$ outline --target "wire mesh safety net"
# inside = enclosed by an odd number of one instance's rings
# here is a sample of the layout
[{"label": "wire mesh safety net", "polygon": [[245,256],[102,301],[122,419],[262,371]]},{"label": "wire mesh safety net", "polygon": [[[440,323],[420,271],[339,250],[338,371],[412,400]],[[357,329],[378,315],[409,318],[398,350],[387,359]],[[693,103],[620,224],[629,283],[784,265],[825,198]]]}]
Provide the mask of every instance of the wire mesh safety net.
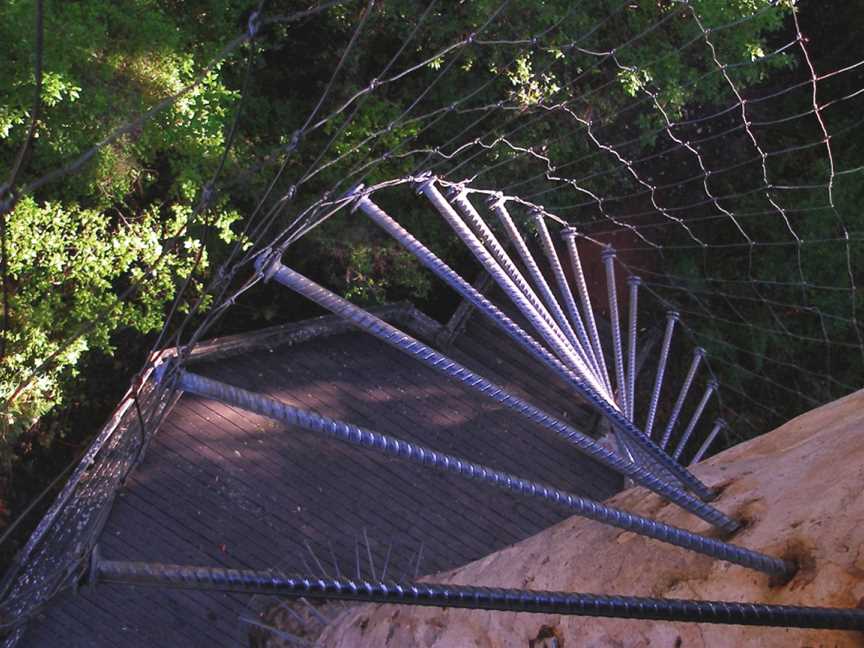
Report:
[{"label": "wire mesh safety net", "polygon": [[[678,484],[668,471],[703,457],[721,433],[728,443],[758,435],[790,417],[858,388],[864,354],[861,326],[862,234],[858,205],[864,160],[852,136],[860,127],[864,61],[832,54],[826,34],[808,34],[806,2],[693,2],[489,2],[330,3],[283,14],[264,3],[250,8],[248,24],[190,84],[129,121],[55,171],[33,178],[16,168],[3,193],[5,220],[19,200],[84,169],[132,129],[155,128],[158,116],[224,63],[245,68],[236,114],[220,161],[184,227],[207,226],[213,200],[243,182],[260,189],[257,200],[236,227],[241,237],[190,305],[191,279],[182,280],[153,350],[176,345],[181,357],[258,288],[263,260],[277,257],[288,267],[305,264],[303,242],[349,227],[384,246],[393,244],[393,228],[380,230],[363,217],[374,207],[467,276],[488,271],[498,287],[484,296],[519,322],[561,374],[576,373],[610,407],[672,455],[676,463],[664,464],[631,437],[618,438],[617,452]],[[3,622],[17,625],[59,590],[72,584],[119,484],[166,406],[167,387],[142,390],[144,369],[133,385],[134,403],[115,432],[101,435],[7,576]],[[232,148],[244,134],[243,110],[254,98],[255,83],[301,33],[325,30],[337,24],[345,40],[326,44],[335,53],[327,84],[292,87],[294,110],[277,123],[253,167],[224,173]],[[642,373],[635,371],[635,351],[653,334],[660,352]],[[52,359],[34,365],[10,400],[33,386]],[[121,299],[135,300],[134,280]],[[69,344],[85,331],[69,331]],[[610,323],[598,335],[596,320]]]}]

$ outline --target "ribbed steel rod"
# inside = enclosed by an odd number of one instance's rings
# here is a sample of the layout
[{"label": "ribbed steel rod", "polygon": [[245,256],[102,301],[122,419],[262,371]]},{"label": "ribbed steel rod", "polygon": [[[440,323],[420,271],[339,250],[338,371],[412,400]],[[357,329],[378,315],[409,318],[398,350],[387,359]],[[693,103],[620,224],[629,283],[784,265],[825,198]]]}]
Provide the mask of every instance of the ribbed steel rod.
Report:
[{"label": "ribbed steel rod", "polygon": [[[593,374],[592,369],[587,363],[578,340],[574,340],[577,346],[573,348],[558,328],[554,329],[541,318],[537,310],[483,245],[434,185],[434,181],[430,178],[420,183],[417,191],[427,198],[464,243],[469,250],[490,274],[522,314],[537,330],[543,338],[564,362],[568,364],[600,393],[604,392],[604,387]],[[369,209],[371,200],[361,200],[360,209],[366,213]]]},{"label": "ribbed steel rod", "polygon": [[698,463],[704,456],[718,435],[721,430],[727,426],[726,422],[721,417],[715,420],[714,426],[709,434],[689,464],[692,465]]},{"label": "ribbed steel rod", "polygon": [[[525,496],[533,497],[563,506],[580,516],[702,554],[774,575],[789,575],[796,569],[792,563],[741,547],[696,534],[689,531],[617,509],[580,496],[416,444],[289,405],[275,399],[177,368],[177,384],[181,389],[215,400],[294,426],[401,459],[477,481]],[[160,381],[167,370],[162,368],[157,376]]]},{"label": "ribbed steel rod", "polygon": [[[558,339],[548,340],[557,352],[557,356],[550,353],[477,290],[385,212],[366,196],[358,195],[355,208],[360,210],[401,245],[421,263],[468,301],[483,315],[542,363],[546,365],[576,388],[585,383],[581,373],[575,372],[573,364],[561,362],[561,356],[573,355],[566,349],[561,347]],[[544,329],[544,325],[530,309],[521,311],[536,330]],[[604,392],[597,392],[599,398],[615,407],[610,395]],[[359,187],[352,191],[356,193]]]},{"label": "ribbed steel rod", "polygon": [[600,375],[600,370],[593,352],[582,318],[580,314],[547,226],[546,218],[540,211],[536,211],[531,215],[538,232],[540,243],[559,289],[567,313],[576,330],[580,343],[585,350],[588,359],[598,376]]},{"label": "ribbed steel rod", "polygon": [[[578,375],[569,369],[430,251],[369,200],[365,197],[358,200],[358,206],[425,265],[475,306],[479,312],[488,317],[518,344],[562,378],[589,404],[614,425],[624,430],[633,442],[649,457],[661,465],[681,483],[704,500],[711,500],[715,494],[708,487],[649,440],[615,407]],[[298,292],[332,312],[337,313],[397,348],[416,357],[428,365],[501,402],[550,429],[566,430],[565,437],[575,430],[521,400],[517,407],[511,395],[499,399],[495,394],[502,390],[382,321],[277,262],[267,269],[267,276],[275,275],[278,281]],[[262,254],[256,260],[255,264],[260,273],[271,260]],[[459,367],[459,372],[440,368],[439,362]],[[468,381],[463,378],[468,374],[478,381]],[[436,362],[429,361],[429,357],[438,357]]]},{"label": "ribbed steel rod", "polygon": [[627,383],[627,413],[629,419],[635,422],[635,390],[637,367],[637,335],[638,305],[638,290],[642,280],[638,277],[632,276],[628,280],[629,294],[628,342],[626,379]]},{"label": "ribbed steel rod", "polygon": [[[550,287],[520,232],[506,208],[502,199],[493,197],[489,204],[490,208],[499,220],[526,268],[531,278],[544,300],[552,311],[559,314],[566,319],[566,315]],[[603,391],[612,396],[612,391],[607,378],[600,375],[605,388]]]},{"label": "ribbed steel rod", "polygon": [[717,382],[712,380],[707,385],[704,393],[693,414],[672,455],[674,460],[679,460],[695,428],[698,423],[711,396],[716,390],[718,386]]},{"label": "ribbed steel rod", "polygon": [[609,311],[609,317],[611,326],[613,349],[614,365],[616,377],[616,391],[617,399],[623,411],[627,412],[627,392],[624,374],[624,367],[616,283],[614,266],[615,252],[611,247],[606,247],[601,254],[605,272]]},{"label": "ribbed steel rod", "polygon": [[705,350],[698,346],[694,351],[691,364],[674,406],[660,443],[660,447],[665,449],[668,444],[687,396],[694,380],[695,375],[705,354]]},{"label": "ribbed steel rod", "polygon": [[657,406],[668,362],[670,348],[675,326],[679,318],[679,313],[670,310],[667,314],[667,321],[663,340],[654,384],[649,405],[647,417],[644,432],[649,438],[651,437],[656,416]]},{"label": "ribbed steel rod", "polygon": [[577,246],[575,240],[578,232],[573,228],[564,228],[561,232],[561,238],[565,243],[573,272],[588,331],[589,338],[597,360],[605,383],[610,392],[612,391],[611,383],[606,365],[605,358],[600,340],[588,289]]},{"label": "ribbed steel rod", "polygon": [[532,288],[494,233],[489,227],[470,202],[464,190],[457,187],[452,187],[449,195],[452,202],[479,239],[485,245],[489,252],[539,314],[550,326],[554,324],[566,337],[573,348],[583,353],[585,349],[577,349],[578,338],[563,313],[553,315]]},{"label": "ribbed steel rod", "polygon": [[[422,363],[520,414],[529,420],[555,433],[573,445],[583,453],[622,475],[649,489],[713,525],[727,531],[735,530],[740,525],[725,514],[683,491],[673,484],[662,481],[640,466],[622,460],[595,441],[569,425],[551,416],[527,402],[508,393],[501,388],[380,319],[327,290],[278,262],[271,262],[265,274],[328,310],[344,318],[389,345],[413,357]],[[255,263],[259,271],[264,270],[268,262],[262,257]],[[562,377],[574,376],[565,369]],[[512,329],[520,330],[514,323]],[[551,354],[543,350],[550,359]]]},{"label": "ribbed steel rod", "polygon": [[864,630],[864,609],[827,608],[749,603],[602,595],[583,593],[525,590],[414,582],[356,580],[291,574],[273,569],[258,571],[217,567],[106,560],[93,556],[90,572],[90,585],[106,584],[142,586],[175,589],[205,590],[325,600],[344,600],[370,603],[564,615],[789,628],[845,630]]}]

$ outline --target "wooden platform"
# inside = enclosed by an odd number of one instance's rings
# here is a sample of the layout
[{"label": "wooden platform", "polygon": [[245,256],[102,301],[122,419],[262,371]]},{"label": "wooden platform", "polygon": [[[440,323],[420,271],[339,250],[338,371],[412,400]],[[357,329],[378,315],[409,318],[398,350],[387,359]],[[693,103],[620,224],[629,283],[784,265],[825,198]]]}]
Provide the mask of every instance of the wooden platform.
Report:
[{"label": "wooden platform", "polygon": [[[388,568],[394,577],[413,569],[413,560],[422,543],[421,573],[429,573],[458,566],[523,539],[569,516],[567,511],[335,442],[205,399],[184,395],[165,421],[141,464],[119,495],[99,543],[105,558],[256,568],[276,567],[301,572],[325,570],[355,573],[358,552],[362,575],[371,575],[364,532],[379,576],[392,542]],[[579,454],[562,440],[362,333],[350,333],[197,361],[196,371],[291,403],[598,499],[611,495],[621,486],[617,476]],[[240,595],[104,586],[59,598],[29,629],[24,646],[247,646],[250,627],[241,618],[253,618],[263,601]],[[508,341],[470,324],[468,333],[447,353],[576,425],[590,425],[591,418],[558,388],[538,376]]]}]

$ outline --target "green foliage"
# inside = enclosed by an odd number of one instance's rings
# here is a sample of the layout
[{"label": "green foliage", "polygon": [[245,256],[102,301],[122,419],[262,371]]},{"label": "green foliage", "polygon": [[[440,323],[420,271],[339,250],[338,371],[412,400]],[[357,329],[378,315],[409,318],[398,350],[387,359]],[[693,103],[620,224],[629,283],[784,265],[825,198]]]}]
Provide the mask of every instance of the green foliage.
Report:
[{"label": "green foliage", "polygon": [[[561,86],[556,83],[554,75],[547,72],[538,73],[533,70],[531,53],[527,53],[516,57],[514,69],[506,75],[514,89],[511,94],[511,98],[521,107],[525,108],[536,105],[554,98],[561,91]],[[496,73],[494,65],[491,72]]]},{"label": "green foliage", "polygon": [[[217,163],[238,93],[227,86],[221,68],[216,68],[195,88],[149,124],[104,147],[82,171],[25,199],[7,216],[9,316],[11,324],[0,372],[0,399],[13,398],[0,423],[0,460],[9,460],[8,448],[44,414],[62,402],[77,381],[77,368],[87,353],[113,353],[112,336],[125,327],[145,334],[160,329],[179,282],[193,272],[193,298],[209,265],[200,221],[191,222],[192,208]],[[197,9],[146,0],[118,3],[103,0],[46,3],[42,107],[24,179],[36,177],[80,155],[119,126],[191,82],[233,29],[231,3],[219,3],[229,21],[203,37],[188,25]],[[0,168],[9,168],[30,126],[34,88],[34,3],[14,0],[0,4],[0,39],[4,44],[4,55],[0,61]],[[231,226],[240,214],[223,199],[213,206],[207,217],[218,235],[211,248],[235,239]],[[86,334],[68,341],[76,332],[91,324]],[[26,378],[48,360],[32,381]],[[131,298],[119,298],[132,285]]]},{"label": "green foliage", "polygon": [[428,273],[423,270],[415,258],[402,248],[394,244],[369,246],[363,244],[354,246],[350,249],[345,271],[345,296],[360,304],[377,304],[384,303],[398,291],[414,300],[423,300],[430,294],[431,282]]},{"label": "green foliage", "polygon": [[[591,170],[604,171],[619,164],[609,156],[596,156],[596,147],[585,135],[579,117],[605,129],[602,141],[629,140],[636,125],[643,151],[655,145],[662,120],[647,93],[653,93],[672,121],[681,117],[686,106],[707,106],[729,94],[726,83],[687,4],[677,2],[627,3],[514,0],[490,23],[501,2],[490,0],[436,5],[415,33],[417,6],[413,0],[394,0],[376,4],[353,54],[346,59],[316,120],[366,88],[410,35],[411,41],[387,74],[413,69],[393,84],[382,84],[316,132],[305,134],[298,150],[288,161],[288,174],[303,178],[307,195],[319,195],[354,172],[356,180],[371,184],[443,162],[439,155],[444,152],[465,178],[481,173],[485,186],[506,186],[519,179],[522,192],[549,187],[523,182],[544,169],[509,147],[512,143],[556,161],[572,161],[591,156]],[[278,141],[287,146],[296,130],[302,127],[318,92],[325,88],[358,21],[362,8],[346,3],[298,31],[275,29],[270,44],[279,49],[279,60],[291,63],[255,76],[255,140],[268,150]],[[788,15],[789,8],[766,0],[699,0],[691,3],[734,83],[744,86],[757,83],[791,64],[788,55],[758,56],[772,50],[767,41]],[[621,176],[599,173],[590,188],[598,194],[621,193]],[[565,191],[547,196],[550,210],[574,200]],[[330,145],[323,165],[307,177],[305,171],[317,162],[314,153]],[[450,47],[474,32],[478,42],[468,47]],[[478,138],[487,147],[480,155],[467,144]],[[504,142],[509,131],[519,132],[517,142]],[[402,206],[399,212],[409,219],[411,207]],[[617,46],[613,60],[608,53],[611,45]],[[639,101],[637,109],[623,109]]]},{"label": "green foliage", "polygon": [[[85,352],[95,350],[113,354],[112,335],[118,328],[129,327],[143,334],[160,329],[164,318],[164,305],[173,298],[178,278],[192,273],[200,250],[201,258],[197,271],[207,270],[208,258],[201,241],[191,236],[163,237],[162,227],[180,233],[189,214],[179,207],[166,217],[153,208],[145,210],[131,220],[110,217],[106,212],[53,203],[38,204],[28,197],[20,202],[8,220],[10,282],[13,323],[7,342],[7,354],[0,368],[0,399],[15,396],[11,406],[4,414],[2,442],[7,445],[55,405],[62,402],[67,381],[77,375],[76,367]],[[32,382],[22,387],[24,377],[49,358],[54,357]],[[121,299],[119,292],[134,284],[133,299]],[[85,334],[69,340],[75,333],[86,328]],[[195,297],[196,284],[190,297]]]},{"label": "green foliage", "polygon": [[[603,130],[602,141],[636,141],[626,153],[630,158],[653,152],[663,121],[654,100],[673,121],[724,101],[729,91],[718,60],[737,88],[762,83],[793,65],[789,53],[771,54],[771,35],[782,27],[792,4],[763,0],[705,0],[614,3],[603,0],[514,0],[483,30],[501,0],[438,3],[415,34],[417,3],[413,0],[377,2],[353,53],[341,60],[365,3],[344,3],[297,26],[274,24],[261,33],[238,140],[225,169],[228,187],[206,217],[189,223],[199,193],[216,168],[238,100],[244,62],[237,56],[212,69],[203,82],[151,122],[105,147],[82,171],[44,189],[9,216],[11,317],[13,324],[0,377],[0,398],[17,389],[16,378],[59,350],[63,351],[5,414],[2,442],[8,444],[67,394],[85,353],[112,353],[112,335],[123,327],[146,333],[159,327],[176,286],[193,271],[196,291],[227,242],[245,225],[240,215],[251,212],[276,163],[283,164],[282,183],[298,183],[298,200],[310,202],[347,179],[372,183],[399,177],[447,157],[465,178],[482,173],[481,185],[503,187],[519,182],[520,194],[547,188],[545,161],[575,163],[594,176],[586,185],[598,195],[625,195],[634,185],[611,156],[601,155],[585,133],[585,122]],[[47,3],[43,110],[25,175],[31,179],[76,157],[121,124],[187,85],[222,46],[245,28],[245,18],[256,3],[238,0],[82,0]],[[409,298],[418,302],[436,295],[428,275],[408,254],[361,223],[337,218],[309,234],[304,250],[315,250],[311,258],[292,260],[310,266],[334,288],[358,302],[373,303]],[[33,90],[33,2],[8,0],[0,5],[0,36],[5,54],[0,60],[0,169],[9,167],[29,127]],[[408,204],[382,197],[385,207],[447,262],[470,273],[470,261],[449,231],[416,201]],[[322,120],[360,91],[383,69],[410,34],[413,38],[388,75],[417,66],[394,83],[383,84],[295,142],[325,87],[329,94],[311,123]],[[711,324],[705,329],[744,348],[773,353],[772,341]],[[825,282],[838,265],[816,247],[802,250],[808,275]],[[707,291],[714,288],[699,262],[669,267]],[[759,257],[765,276],[788,271],[788,258],[778,251]],[[271,0],[266,11],[275,15],[307,7],[293,0]],[[95,321],[98,326],[66,350],[62,341],[82,324]],[[544,196],[551,212],[574,197],[563,190]],[[838,182],[838,200],[854,205],[851,177]],[[712,273],[741,272],[727,257],[719,257]],[[502,139],[517,130],[517,145],[534,156],[522,155]],[[128,303],[118,297],[132,282],[142,286]],[[476,32],[478,44],[441,51]],[[818,302],[818,307],[836,313],[847,305]],[[483,146],[457,151],[477,138]],[[802,171],[778,168],[777,177]],[[717,350],[735,363],[735,351]],[[708,30],[713,49],[706,44],[702,28]],[[155,274],[145,273],[160,258]]]},{"label": "green foliage", "polygon": [[[323,129],[329,135],[339,133],[340,137],[334,146],[334,151],[340,159],[348,160],[374,157],[399,148],[402,143],[409,140],[418,134],[420,128],[414,123],[393,125],[403,110],[397,103],[372,96],[364,104],[362,110],[349,121],[347,115],[329,122]],[[387,173],[406,174],[410,172],[411,162],[407,158],[401,165],[397,162],[388,167]],[[385,180],[393,176],[385,176],[379,171],[373,168],[366,176],[367,184]]]},{"label": "green foliage", "polygon": [[[32,176],[53,168],[83,152],[115,128],[190,82],[230,30],[221,29],[197,47],[182,15],[171,16],[159,3],[146,1],[115,3],[104,0],[87,0],[71,3],[48,3],[46,7],[42,110],[34,153],[28,167]],[[157,118],[157,122],[104,149],[96,163],[86,166],[84,173],[65,180],[62,197],[78,200],[89,207],[105,208],[125,199],[134,187],[143,190],[157,182],[171,186],[162,199],[191,199],[189,186],[202,184],[224,142],[224,124],[238,96],[221,81],[218,69],[213,71],[204,82]],[[34,46],[32,2],[12,1],[0,6],[0,38],[7,45],[6,54],[0,62],[0,140],[5,158],[25,136],[29,123],[34,87],[33,68]],[[152,168],[155,161],[169,152],[166,168]]]}]

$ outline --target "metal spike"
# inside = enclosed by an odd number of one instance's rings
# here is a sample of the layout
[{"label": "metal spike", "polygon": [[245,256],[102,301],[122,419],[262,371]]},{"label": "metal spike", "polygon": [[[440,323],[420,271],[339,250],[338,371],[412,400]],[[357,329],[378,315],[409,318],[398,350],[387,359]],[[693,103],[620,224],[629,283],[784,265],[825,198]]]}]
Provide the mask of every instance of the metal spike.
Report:
[{"label": "metal spike", "polygon": [[636,276],[632,276],[628,280],[629,292],[628,350],[627,369],[626,379],[627,383],[627,408],[626,412],[631,421],[635,421],[635,391],[637,364],[637,329],[638,307],[638,289],[642,280]]},{"label": "metal spike", "polygon": [[680,316],[676,311],[669,311],[667,314],[667,322],[655,379],[648,411],[644,432],[649,438],[651,437],[656,416],[657,406],[664,379],[672,339],[675,325]]},{"label": "metal spike", "polygon": [[361,565],[359,547],[359,543],[356,536],[354,540],[355,558],[355,571],[357,580],[362,580],[361,569]]},{"label": "metal spike", "polygon": [[694,456],[690,463],[692,465],[699,462],[703,457],[722,429],[727,427],[726,423],[721,417],[715,420],[714,426],[710,433]]},{"label": "metal spike", "polygon": [[660,443],[660,448],[665,449],[668,444],[677,421],[702,359],[706,354],[705,350],[698,346],[694,351],[693,357],[690,368],[683,384]]},{"label": "metal spike", "polygon": [[367,553],[368,558],[370,567],[370,572],[373,580],[378,580],[375,568],[368,536],[366,527],[364,527],[363,532]]},{"label": "metal spike", "polygon": [[416,581],[419,575],[420,568],[423,552],[424,544],[422,540],[418,550],[416,563],[414,571],[414,580]]},{"label": "metal spike", "polygon": [[385,557],[383,566],[381,579],[382,581],[386,580],[387,572],[393,547],[393,543],[392,541],[388,543],[387,551]]},{"label": "metal spike", "polygon": [[299,597],[298,600],[302,603],[308,608],[310,612],[321,624],[325,626],[329,624],[331,620],[323,614],[304,597]]},{"label": "metal spike", "polygon": [[328,538],[328,544],[329,550],[333,564],[336,578],[340,578],[342,577],[337,558],[336,557],[332,542]]},{"label": "metal spike", "polygon": [[702,398],[696,408],[687,427],[673,453],[673,459],[679,460],[681,455],[693,432],[711,396],[717,388],[717,382],[712,380],[708,384]]},{"label": "metal spike", "polygon": [[304,539],[304,544],[307,550],[318,567],[320,572],[325,578],[329,577],[326,570],[314,551],[308,540]]}]

